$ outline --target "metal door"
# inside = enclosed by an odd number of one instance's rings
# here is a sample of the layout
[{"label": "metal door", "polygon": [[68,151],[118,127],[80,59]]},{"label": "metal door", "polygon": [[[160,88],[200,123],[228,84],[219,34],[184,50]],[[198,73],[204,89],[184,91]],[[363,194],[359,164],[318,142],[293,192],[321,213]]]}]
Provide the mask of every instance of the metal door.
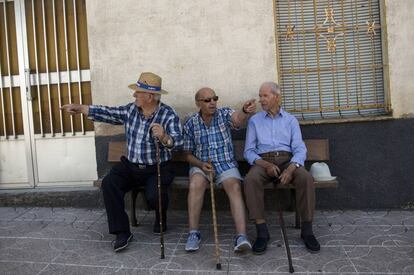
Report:
[{"label": "metal door", "polygon": [[60,106],[69,103],[91,104],[91,93],[85,6],[85,0],[22,0],[4,1],[0,2],[0,55],[0,163],[0,188],[69,185],[90,185],[97,176],[93,124],[82,116],[70,116],[60,111]]}]

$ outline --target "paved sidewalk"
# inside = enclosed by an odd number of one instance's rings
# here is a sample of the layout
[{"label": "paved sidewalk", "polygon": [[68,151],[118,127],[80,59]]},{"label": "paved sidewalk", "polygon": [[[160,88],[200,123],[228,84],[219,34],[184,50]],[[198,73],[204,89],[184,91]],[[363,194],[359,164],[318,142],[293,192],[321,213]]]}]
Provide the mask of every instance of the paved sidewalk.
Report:
[{"label": "paved sidewalk", "polygon": [[[153,212],[139,212],[141,226],[132,229],[134,236],[133,241],[125,251],[118,253],[113,252],[111,244],[113,237],[107,233],[106,215],[102,209],[48,208],[14,208],[2,207],[0,211],[0,274],[167,274],[288,274],[287,260],[275,211],[269,214],[269,220],[271,236],[270,246],[265,255],[257,256],[250,253],[237,255],[232,252],[234,230],[229,212],[218,212],[219,231],[222,271],[215,271],[213,228],[211,224],[210,212],[204,211],[201,220],[202,243],[200,251],[190,254],[183,251],[187,235],[186,220],[186,212],[182,211],[169,212],[168,219],[169,229],[165,236],[165,260],[159,260],[160,252],[159,237],[152,234]],[[285,212],[285,220],[296,274],[414,274],[414,211],[377,211],[373,212],[357,211],[317,211],[315,219],[315,233],[321,244],[321,252],[317,254],[309,254],[298,236],[300,231],[293,228],[294,214],[290,212]],[[248,234],[253,241],[255,234],[254,227],[249,225]]]}]

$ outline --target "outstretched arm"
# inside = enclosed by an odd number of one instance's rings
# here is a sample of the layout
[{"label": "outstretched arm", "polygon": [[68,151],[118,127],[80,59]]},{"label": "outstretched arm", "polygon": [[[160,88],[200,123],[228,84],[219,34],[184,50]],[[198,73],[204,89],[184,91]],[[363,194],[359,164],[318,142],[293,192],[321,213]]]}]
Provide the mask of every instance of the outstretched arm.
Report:
[{"label": "outstretched arm", "polygon": [[126,120],[128,109],[130,105],[116,107],[112,107],[93,105],[70,104],[66,104],[60,108],[72,115],[76,114],[81,113],[88,117],[90,120],[108,123],[116,125],[123,124]]},{"label": "outstretched arm", "polygon": [[65,111],[72,115],[79,113],[81,113],[85,115],[86,116],[88,116],[89,111],[89,107],[88,105],[74,104],[65,104],[67,105],[63,105],[60,109]]},{"label": "outstretched arm", "polygon": [[255,99],[250,99],[243,104],[242,110],[235,111],[231,117],[232,121],[233,127],[238,128],[245,124],[245,123],[249,116],[251,116],[256,110],[256,108]]}]

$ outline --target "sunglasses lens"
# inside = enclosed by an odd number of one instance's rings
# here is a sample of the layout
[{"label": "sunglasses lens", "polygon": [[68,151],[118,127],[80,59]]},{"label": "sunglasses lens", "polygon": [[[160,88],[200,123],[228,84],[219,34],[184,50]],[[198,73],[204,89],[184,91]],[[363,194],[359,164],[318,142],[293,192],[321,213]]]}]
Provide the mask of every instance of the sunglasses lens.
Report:
[{"label": "sunglasses lens", "polygon": [[217,100],[218,102],[219,97],[217,96],[213,96],[215,97],[204,99],[202,99],[200,100],[206,103],[210,103],[212,100],[216,102]]}]

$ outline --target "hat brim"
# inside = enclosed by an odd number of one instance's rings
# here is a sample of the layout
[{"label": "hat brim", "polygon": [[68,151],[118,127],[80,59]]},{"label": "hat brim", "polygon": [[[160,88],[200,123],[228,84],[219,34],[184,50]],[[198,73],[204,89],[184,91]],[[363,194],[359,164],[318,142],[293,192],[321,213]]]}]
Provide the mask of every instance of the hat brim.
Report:
[{"label": "hat brim", "polygon": [[331,181],[336,179],[338,177],[334,176],[330,176],[332,177],[314,177],[314,180],[319,181]]},{"label": "hat brim", "polygon": [[132,84],[128,85],[128,89],[129,87],[130,89],[138,92],[142,92],[158,94],[168,94],[168,92],[162,89],[159,91],[155,91],[149,90],[139,87],[134,83],[135,84]]}]

